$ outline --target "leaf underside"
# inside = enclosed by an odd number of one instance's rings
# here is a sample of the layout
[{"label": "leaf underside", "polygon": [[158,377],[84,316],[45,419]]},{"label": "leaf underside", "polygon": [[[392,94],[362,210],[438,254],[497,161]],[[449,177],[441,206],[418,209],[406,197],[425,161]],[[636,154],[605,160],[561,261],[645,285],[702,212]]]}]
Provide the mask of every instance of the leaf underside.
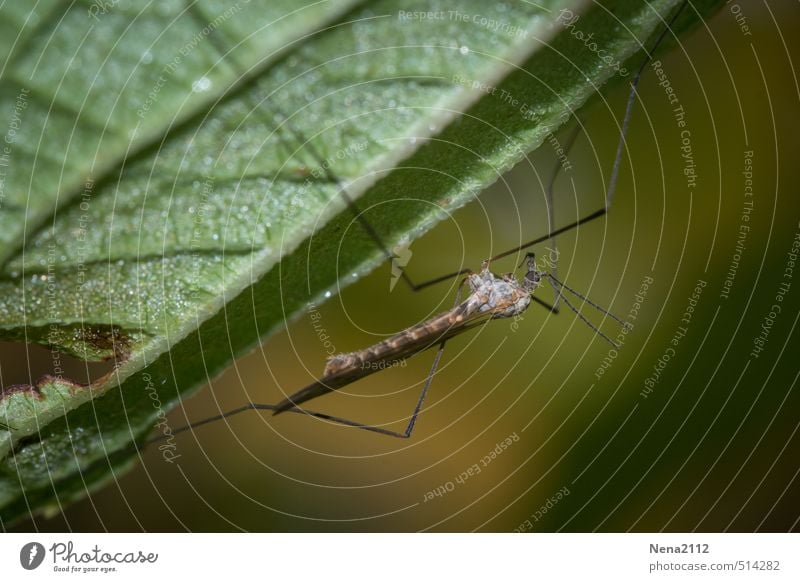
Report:
[{"label": "leaf underside", "polygon": [[[457,12],[479,22],[453,17],[453,4],[440,1],[317,2],[298,7],[298,1],[225,3],[209,1],[189,5],[182,1],[91,14],[93,3],[38,5],[38,13],[4,14],[29,8],[3,8],[0,119],[12,120],[0,158],[0,339],[35,343],[91,361],[113,360],[115,369],[87,387],[59,377],[46,377],[33,385],[6,387],[0,399],[0,524],[42,509],[58,508],[96,488],[138,460],[137,448],[163,413],[311,302],[347,283],[338,273],[366,273],[384,258],[367,233],[348,228],[353,217],[301,135],[348,186],[386,246],[418,237],[454,209],[466,203],[563,123],[616,72],[555,21],[562,7],[581,14],[579,27],[619,62],[626,63],[660,28],[679,2],[629,0],[596,5],[581,0],[499,4],[459,1]],[[707,0],[675,25],[684,31],[721,3]],[[414,11],[443,14],[441,18],[414,18]]]}]

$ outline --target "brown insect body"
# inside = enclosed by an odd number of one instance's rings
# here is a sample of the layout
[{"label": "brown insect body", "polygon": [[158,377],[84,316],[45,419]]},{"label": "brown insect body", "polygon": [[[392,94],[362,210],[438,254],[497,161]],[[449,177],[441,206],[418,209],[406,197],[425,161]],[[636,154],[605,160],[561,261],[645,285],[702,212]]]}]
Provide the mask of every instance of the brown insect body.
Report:
[{"label": "brown insect body", "polygon": [[362,350],[335,355],[329,359],[321,379],[296,392],[278,404],[275,409],[275,414],[285,411],[311,399],[344,386],[352,382],[388,367],[470,329],[484,320],[512,317],[523,312],[531,303],[531,294],[539,283],[538,276],[534,280],[526,276],[521,283],[512,275],[497,276],[485,265],[479,274],[472,273],[466,278],[471,290],[470,296],[452,309],[406,329],[382,341]]}]

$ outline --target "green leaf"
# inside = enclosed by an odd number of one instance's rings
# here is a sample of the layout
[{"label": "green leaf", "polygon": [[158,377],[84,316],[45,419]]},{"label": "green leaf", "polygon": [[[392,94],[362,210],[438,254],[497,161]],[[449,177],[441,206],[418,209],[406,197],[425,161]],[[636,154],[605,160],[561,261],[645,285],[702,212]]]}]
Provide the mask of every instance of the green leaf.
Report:
[{"label": "green leaf", "polygon": [[259,3],[240,0],[231,4],[211,0],[188,4],[182,0],[166,0],[142,8],[134,3],[92,2],[65,3],[50,0],[31,7],[22,2],[2,7],[4,65],[0,87],[0,119],[9,120],[5,141],[7,161],[3,178],[0,262],[6,261],[57,206],[63,206],[79,197],[88,178],[110,175],[122,160],[161,140],[165,132],[196,115],[203,115],[219,97],[293,48],[293,44],[358,3],[354,0],[327,2],[284,0]]},{"label": "green leaf", "polygon": [[[658,32],[679,1],[618,1],[599,6],[580,1],[487,4],[476,0],[457,3],[392,1],[315,3],[296,10],[297,2],[241,2],[232,10],[209,0],[187,10],[185,2],[163,2],[139,12],[101,3],[66,8],[56,3],[36,16],[10,14],[2,21],[18,44],[1,48],[8,59],[0,84],[3,95],[1,119],[15,120],[0,196],[0,338],[35,342],[90,361],[113,360],[115,369],[86,387],[64,378],[46,377],[35,386],[14,386],[1,394],[0,437],[0,516],[4,522],[81,497],[137,460],[137,449],[168,409],[311,302],[347,283],[338,273],[366,273],[384,258],[366,233],[348,227],[353,216],[311,152],[313,148],[348,186],[387,247],[419,236],[450,211],[467,202],[540,143],[618,71],[574,32],[586,33],[618,63],[624,63]],[[557,21],[561,8],[580,13],[579,24],[567,30]],[[697,22],[698,14],[687,11],[677,30]],[[722,2],[710,0],[696,8],[706,15]],[[109,6],[106,14],[89,14],[99,5]],[[179,464],[166,442],[162,453]]]}]

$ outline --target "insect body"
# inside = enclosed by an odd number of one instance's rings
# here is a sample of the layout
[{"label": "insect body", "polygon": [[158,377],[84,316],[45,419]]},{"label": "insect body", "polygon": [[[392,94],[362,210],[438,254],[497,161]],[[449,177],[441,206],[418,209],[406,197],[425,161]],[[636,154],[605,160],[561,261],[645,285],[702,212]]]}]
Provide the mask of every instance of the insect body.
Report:
[{"label": "insect body", "polygon": [[354,352],[335,355],[328,361],[322,379],[300,390],[276,405],[276,414],[359,379],[445,341],[489,319],[513,317],[525,311],[531,303],[531,295],[541,280],[541,274],[533,268],[520,282],[512,275],[497,276],[489,270],[488,264],[484,264],[480,273],[472,273],[465,280],[471,290],[469,297],[451,309],[398,333],[391,337],[365,349]]}]

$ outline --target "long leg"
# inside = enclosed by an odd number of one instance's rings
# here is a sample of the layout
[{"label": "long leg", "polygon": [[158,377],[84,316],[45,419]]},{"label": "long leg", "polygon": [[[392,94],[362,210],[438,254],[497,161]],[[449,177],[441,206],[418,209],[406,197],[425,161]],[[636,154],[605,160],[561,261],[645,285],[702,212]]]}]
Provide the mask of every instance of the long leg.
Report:
[{"label": "long leg", "polygon": [[[606,309],[595,303],[584,295],[562,282],[551,272],[538,271],[535,261],[535,253],[529,251],[522,264],[527,264],[527,271],[523,280],[526,285],[531,285],[532,292],[540,280],[547,279],[553,289],[557,301],[562,299],[569,309],[574,312],[576,316],[604,340],[616,348],[620,346],[603,333],[582,314],[579,309],[574,306],[565,293],[568,293],[620,324],[621,326],[626,327],[627,323]],[[559,313],[555,307],[550,306],[553,313]],[[536,300],[536,296],[531,293],[531,298]],[[546,306],[550,305],[543,302]]]},{"label": "long leg", "polygon": [[[567,225],[554,229],[552,227],[552,219],[548,227],[548,233],[492,257],[490,261],[498,260],[514,254],[548,240],[552,240],[559,235],[590,222],[605,215],[610,208],[615,191],[620,168],[623,155],[626,149],[626,138],[637,94],[637,88],[643,71],[652,58],[652,56],[669,32],[672,25],[688,3],[684,2],[670,19],[667,25],[655,41],[652,48],[647,52],[634,77],[631,82],[631,89],[629,94],[623,119],[618,143],[603,207],[596,211]],[[412,289],[416,291],[464,274],[465,270],[458,270],[418,284],[412,284]],[[552,209],[552,203],[548,199],[548,207]]]},{"label": "long leg", "polygon": [[631,83],[631,90],[628,98],[615,157],[606,194],[604,207],[572,223],[559,228],[545,235],[522,244],[497,255],[489,260],[497,260],[516,253],[580,226],[605,215],[610,208],[615,191],[622,158],[626,148],[626,138],[637,94],[637,88],[643,71],[652,58],[653,54],[671,29],[672,25],[686,6],[685,1],[672,17],[668,24],[659,36],[639,67]]},{"label": "long leg", "polygon": [[[442,357],[447,340],[440,343],[431,368],[417,402],[404,432],[399,432],[327,414],[298,407],[289,408],[280,411],[306,415],[331,422],[388,436],[405,439],[411,436]],[[279,410],[277,405],[256,403],[251,402],[240,407],[181,427],[171,432],[172,436],[252,410],[270,410],[275,412]],[[169,437],[166,435],[159,435],[148,440],[145,444],[153,444]],[[454,307],[460,303],[463,280],[457,291]]]},{"label": "long leg", "polygon": [[[317,418],[338,424],[398,438],[409,438],[416,423],[417,417],[422,407],[434,374],[438,366],[444,347],[442,342],[438,351],[422,392],[407,427],[402,433],[324,413],[297,407],[286,410],[285,412],[300,414]],[[278,406],[270,404],[249,403],[241,407],[190,424],[179,428],[171,432],[171,437],[187,431],[253,410],[264,410],[275,411]],[[168,435],[159,435],[146,441],[147,446],[167,439]]]},{"label": "long leg", "polygon": [[[555,211],[553,194],[556,181],[563,167],[560,157],[556,162],[555,166],[545,192],[547,209],[548,223],[547,221],[548,232],[553,231],[555,223]],[[576,124],[567,141],[563,149],[565,158],[568,156],[580,132],[582,125],[580,119],[576,117]],[[550,237],[550,242],[556,252],[551,271],[555,277],[558,275],[557,267],[558,259],[556,236]],[[556,293],[551,311],[557,314],[560,295]]]},{"label": "long leg", "polygon": [[[546,203],[548,220],[548,231],[552,233],[555,223],[555,210],[553,193],[556,181],[562,168],[562,162],[560,158],[557,161],[545,190]],[[568,156],[580,132],[582,125],[578,118],[575,127],[570,134],[563,148],[563,156]],[[531,298],[534,302],[547,309],[554,314],[558,314],[559,310],[558,305],[561,295],[556,293],[552,304],[534,295]],[[555,257],[551,266],[551,271],[554,276],[557,276],[557,270],[558,254],[555,234],[549,239],[555,252]],[[533,254],[529,252],[518,268],[525,264]]]},{"label": "long leg", "polygon": [[566,286],[553,276],[549,275],[547,277],[557,297],[560,297],[569,308],[578,318],[595,332],[599,336],[615,348],[621,347],[606,335],[596,326],[591,322],[575,307],[564,293],[565,288],[585,302],[624,325],[625,323],[605,309],[590,301],[586,297]]},{"label": "long leg", "polygon": [[332,422],[397,438],[406,439],[410,437],[416,424],[417,419],[421,410],[444,351],[446,340],[439,345],[434,361],[414,410],[404,431],[402,432],[393,431],[379,427],[365,424],[322,413],[310,411],[302,408],[293,408],[286,411],[288,412],[297,412]]},{"label": "long leg", "polygon": [[[397,263],[398,257],[394,253],[390,252],[378,233],[364,216],[348,192],[344,181],[334,173],[316,148],[292,125],[288,119],[280,110],[275,108],[283,119],[285,126],[297,145],[297,149],[293,151],[290,145],[285,142],[282,133],[276,132],[277,137],[287,148],[289,155],[293,155],[297,151],[304,149],[311,155],[323,170],[328,180],[338,185],[340,194],[355,217],[391,264],[393,273],[399,273],[400,277],[411,290],[416,292],[438,283],[469,273],[469,269],[464,269],[417,284],[409,276],[402,265]],[[548,214],[548,227],[549,235],[536,242],[550,239],[555,247],[555,239],[556,235],[571,229],[576,225],[554,230],[554,213],[553,192],[555,184],[561,169],[560,160],[556,165],[546,188],[546,202]],[[569,153],[580,132],[581,124],[577,123],[564,148],[565,156]],[[556,295],[555,302],[551,304],[537,297],[533,297],[534,301],[557,315],[559,295]],[[514,253],[536,243],[531,242],[513,251]],[[505,253],[489,260],[489,261],[504,257],[512,253]]]},{"label": "long leg", "polygon": [[[300,149],[305,149],[320,166],[327,179],[338,186],[340,195],[359,223],[388,261],[392,264],[393,272],[398,272],[401,278],[412,290],[416,291],[418,287],[412,280],[397,261],[397,256],[389,250],[375,229],[364,216],[348,192],[345,182],[330,169],[329,165],[310,140],[306,139],[293,125],[288,117],[283,114],[276,106],[272,105],[280,114],[284,121],[284,125]],[[278,138],[282,139],[280,132],[276,132]]]},{"label": "long leg", "polygon": [[[317,418],[338,424],[398,438],[406,439],[410,437],[416,424],[417,419],[422,408],[434,376],[438,368],[447,341],[442,341],[439,346],[433,364],[427,377],[423,388],[404,432],[399,432],[372,425],[362,423],[320,412],[308,410],[300,407],[289,408],[283,412],[301,414]],[[183,426],[171,432],[172,436],[252,410],[263,410],[278,411],[277,405],[256,403],[251,402],[235,409]],[[167,439],[168,435],[160,435],[147,440],[146,444],[151,444]]]}]

